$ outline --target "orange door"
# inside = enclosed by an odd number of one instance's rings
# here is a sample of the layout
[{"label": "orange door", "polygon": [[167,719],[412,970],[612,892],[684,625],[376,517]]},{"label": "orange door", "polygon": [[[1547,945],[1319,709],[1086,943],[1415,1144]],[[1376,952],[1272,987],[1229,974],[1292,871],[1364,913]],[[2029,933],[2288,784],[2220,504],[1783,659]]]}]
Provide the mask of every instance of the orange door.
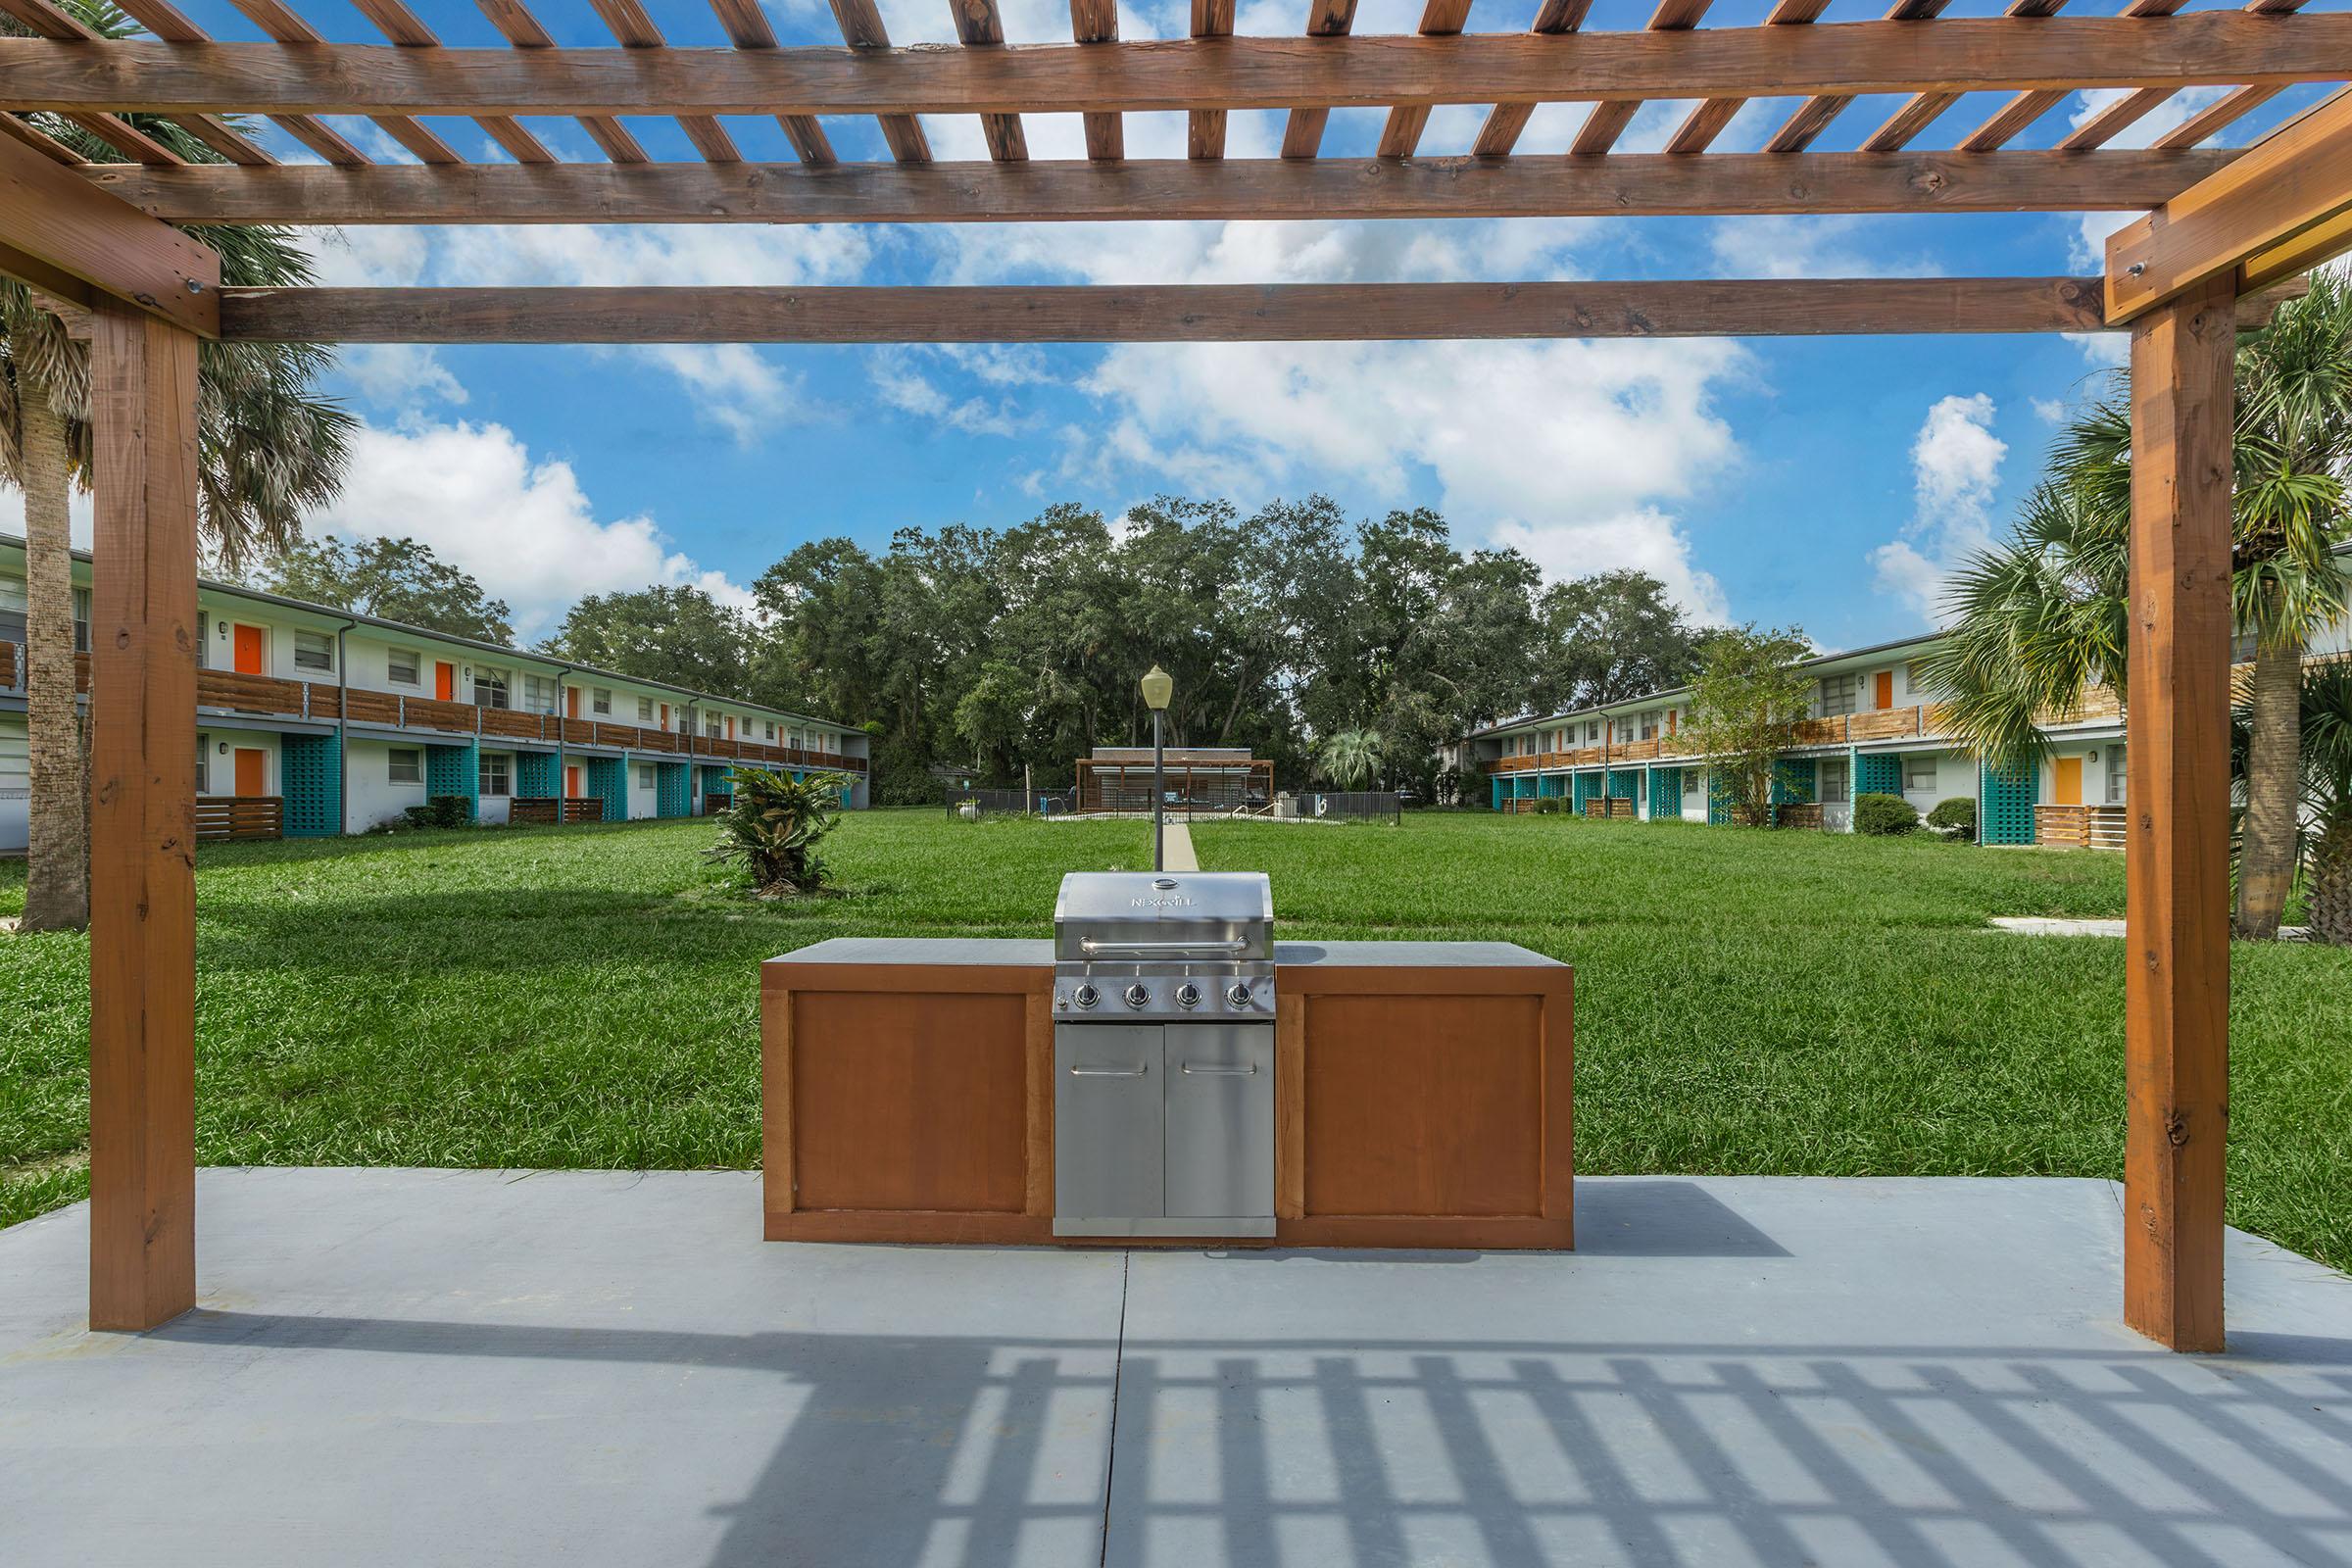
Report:
[{"label": "orange door", "polygon": [[2065,806],[2080,806],[2082,802],[2082,760],[2079,757],[2057,758],[2055,765],[2054,804]]},{"label": "orange door", "polygon": [[581,798],[580,769],[578,765],[565,765],[565,794],[567,798]]},{"label": "orange door", "polygon": [[575,719],[579,716],[579,688],[565,688],[565,703],[566,716]]},{"label": "orange door", "polygon": [[670,712],[668,704],[662,702],[660,706],[660,726],[662,730],[666,731],[670,728]]},{"label": "orange door", "polygon": [[1891,709],[1893,705],[1893,678],[1891,670],[1878,672],[1875,677],[1875,707],[1882,710]]},{"label": "orange door", "polygon": [[456,672],[454,664],[446,662],[435,662],[435,694],[439,701],[454,701]]},{"label": "orange door", "polygon": [[235,671],[258,675],[264,673],[264,633],[261,627],[238,624],[233,627],[233,667]]},{"label": "orange door", "polygon": [[732,715],[727,715],[724,721],[726,738],[730,741],[734,739],[735,729],[735,722]]},{"label": "orange door", "polygon": [[238,748],[233,751],[233,766],[235,794],[241,797],[259,797],[266,794],[266,754],[262,749]]}]

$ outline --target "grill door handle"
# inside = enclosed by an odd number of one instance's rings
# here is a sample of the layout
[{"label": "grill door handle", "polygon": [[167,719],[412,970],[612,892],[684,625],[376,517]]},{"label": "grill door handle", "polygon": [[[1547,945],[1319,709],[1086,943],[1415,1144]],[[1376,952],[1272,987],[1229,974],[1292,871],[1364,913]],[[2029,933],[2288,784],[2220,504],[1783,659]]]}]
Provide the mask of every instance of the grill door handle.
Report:
[{"label": "grill door handle", "polygon": [[1102,1077],[1129,1078],[1146,1076],[1149,1066],[1138,1066],[1132,1069],[1074,1065],[1068,1069],[1069,1075],[1080,1077]]},{"label": "grill door handle", "polygon": [[1106,952],[1152,955],[1208,954],[1240,955],[1249,951],[1250,944],[1247,938],[1220,940],[1113,941],[1086,937],[1078,944],[1086,956]]},{"label": "grill door handle", "polygon": [[1182,1064],[1181,1072],[1187,1075],[1254,1076],[1258,1069],[1254,1063],[1234,1065],[1224,1064],[1199,1064],[1189,1062]]}]

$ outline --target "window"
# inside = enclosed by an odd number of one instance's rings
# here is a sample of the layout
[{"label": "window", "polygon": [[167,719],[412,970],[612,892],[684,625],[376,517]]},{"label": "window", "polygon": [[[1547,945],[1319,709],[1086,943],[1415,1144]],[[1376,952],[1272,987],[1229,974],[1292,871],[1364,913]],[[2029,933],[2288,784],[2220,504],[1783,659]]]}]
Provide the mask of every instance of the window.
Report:
[{"label": "window", "polygon": [[721,737],[721,722],[719,716],[713,714],[706,716],[706,736],[714,739]]},{"label": "window", "polygon": [[[199,731],[196,748],[195,792],[200,796],[209,794],[209,756],[211,749],[210,737]],[[0,775],[8,771],[5,761],[0,760]],[[7,743],[0,739],[0,747]]]},{"label": "window", "polygon": [[2251,662],[2257,655],[2258,637],[2255,633],[2239,633],[2232,636],[2230,659],[2232,663]]},{"label": "window", "polygon": [[1653,711],[1642,713],[1639,718],[1639,738],[1643,741],[1654,739],[1657,733],[1657,714]]},{"label": "window", "polygon": [[483,754],[480,759],[478,777],[478,792],[483,797],[508,797],[511,792],[511,760],[507,754]]},{"label": "window", "polygon": [[528,674],[523,677],[523,695],[525,710],[538,713],[554,713],[557,706],[556,683],[552,678]]},{"label": "window", "polygon": [[415,687],[420,683],[420,655],[414,649],[392,648],[387,651],[387,678],[388,682]]},{"label": "window", "polygon": [[1932,793],[1937,788],[1937,760],[1932,756],[1908,756],[1903,759],[1903,786],[1905,791]]},{"label": "window", "polygon": [[419,785],[423,783],[423,755],[421,749],[404,748],[392,748],[388,755],[388,781],[394,784]]},{"label": "window", "polygon": [[22,646],[26,642],[27,587],[24,580],[16,578],[0,578],[0,641]]},{"label": "window", "polygon": [[508,674],[505,670],[476,666],[473,676],[473,703],[484,708],[504,710],[510,707],[510,698]]},{"label": "window", "polygon": [[1855,710],[1857,696],[1857,676],[1850,674],[1823,677],[1820,682],[1820,717],[1851,715]]},{"label": "window", "polygon": [[787,743],[791,747],[796,749],[803,747],[803,738],[800,732],[789,732]]},{"label": "window", "polygon": [[653,763],[640,763],[637,767],[637,785],[640,790],[651,791],[656,788],[656,771]]},{"label": "window", "polygon": [[2127,753],[2123,743],[2113,743],[2104,748],[2105,771],[2105,798],[2108,805],[2122,805],[2127,803]]},{"label": "window", "polygon": [[597,714],[610,716],[612,710],[612,694],[609,688],[595,688],[592,692],[592,711]]},{"label": "window", "polygon": [[1911,694],[1921,694],[1927,691],[1923,662],[1915,660],[1908,662],[1904,667],[1906,691]]},{"label": "window", "polygon": [[1842,760],[1824,760],[1819,767],[1819,802],[1825,805],[1847,805],[1847,763]]},{"label": "window", "polygon": [[654,701],[649,697],[640,696],[637,700],[637,718],[640,723],[648,723],[654,719]]},{"label": "window", "polygon": [[1598,744],[1601,738],[1601,724],[1597,721],[1589,721],[1586,726],[1586,744]]},{"label": "window", "polygon": [[73,593],[74,649],[78,653],[90,653],[90,628],[91,601],[90,590],[83,588],[75,588]]},{"label": "window", "polygon": [[764,723],[764,740],[772,743],[776,737],[775,723],[771,720]]},{"label": "window", "polygon": [[331,635],[318,632],[298,630],[294,633],[294,662],[298,668],[327,671],[333,670],[334,640]]}]

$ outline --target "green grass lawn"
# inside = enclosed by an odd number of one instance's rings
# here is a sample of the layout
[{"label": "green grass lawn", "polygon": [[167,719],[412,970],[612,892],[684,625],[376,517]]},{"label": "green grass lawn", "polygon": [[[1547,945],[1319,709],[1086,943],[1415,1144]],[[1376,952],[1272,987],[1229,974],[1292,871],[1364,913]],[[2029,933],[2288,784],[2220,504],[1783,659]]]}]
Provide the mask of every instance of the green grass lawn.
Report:
[{"label": "green grass lawn", "polygon": [[[2122,1148],[2122,944],[2011,936],[1983,928],[1988,914],[2120,915],[2121,858],[1636,823],[1427,814],[1396,828],[1217,824],[1194,830],[1204,866],[1270,871],[1284,937],[1508,938],[1577,964],[1578,1166],[1588,1172],[2120,1174]],[[198,1153],[205,1162],[625,1167],[750,1166],[759,1160],[757,960],[834,934],[1046,935],[1060,873],[1148,862],[1145,823],[955,822],[934,811],[853,814],[828,846],[844,895],[776,905],[741,900],[696,854],[713,834],[704,822],[208,847],[199,871]],[[2352,952],[2242,945],[2234,951],[2231,1221],[2340,1267],[2352,1267]],[[71,937],[5,937],[0,951],[0,1223],[80,1197],[86,1111],[86,942]],[[22,906],[22,865],[0,863],[0,913]]]}]

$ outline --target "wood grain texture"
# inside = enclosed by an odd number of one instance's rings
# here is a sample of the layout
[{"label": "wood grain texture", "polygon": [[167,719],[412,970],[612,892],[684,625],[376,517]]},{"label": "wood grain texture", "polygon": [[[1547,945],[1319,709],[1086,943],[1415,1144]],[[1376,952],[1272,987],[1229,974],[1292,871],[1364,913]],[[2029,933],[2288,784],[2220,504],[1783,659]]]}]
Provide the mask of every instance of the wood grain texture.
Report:
[{"label": "wood grain texture", "polygon": [[0,250],[17,259],[11,272],[86,308],[105,298],[125,303],[209,338],[219,330],[219,268],[217,256],[206,246],[104,191],[17,139],[0,136]]},{"label": "wood grain texture", "polygon": [[1039,985],[1025,995],[1025,1117],[1024,1140],[1025,1192],[1024,1213],[1052,1220],[1055,1202],[1054,1145],[1054,1021],[1050,982]]},{"label": "wood grain texture", "polygon": [[762,1206],[768,1217],[788,1213],[795,1209],[792,1073],[792,994],[787,991],[763,990],[761,1002]]},{"label": "wood grain texture", "polygon": [[1304,1214],[1310,1216],[1539,1217],[1544,1203],[1541,999],[1525,996],[1325,994],[1306,1002],[1304,1033]]},{"label": "wood grain texture", "polygon": [[837,343],[1239,341],[1385,341],[1928,333],[2024,333],[2104,331],[2097,278],[1772,280],[1670,282],[1068,286],[1047,285],[766,288],[287,289],[222,291],[222,336],[237,341],[507,343]]},{"label": "wood grain texture", "polygon": [[1616,154],[1604,159],[1493,159],[1439,161],[1130,160],[1113,166],[1060,159],[1007,169],[986,163],[845,165],[823,170],[789,164],[418,168],[385,166],[372,169],[81,166],[80,176],[154,216],[177,222],[450,223],[541,222],[930,222],[1068,221],[1127,219],[1285,219],[1306,210],[1330,219],[1925,212],[2145,211],[2230,165],[2235,151],[2117,151],[2073,155],[2044,152],[1673,156]]},{"label": "wood grain texture", "polygon": [[2222,273],[2141,318],[2132,343],[2132,441],[2127,758],[2128,785],[2126,992],[2127,1096],[2125,1317],[2131,1326],[2176,1350],[2223,1349],[2224,1174],[2228,1117],[2230,952],[2230,686],[2234,284]]},{"label": "wood grain texture", "polygon": [[[2218,275],[2230,274],[2244,288],[2239,269],[2268,252],[2280,252],[2301,236],[2352,211],[2352,92],[2341,92],[2253,145],[2240,159],[2177,195],[2144,218],[2119,230],[2107,242],[2107,302],[2110,320],[2121,323]],[[2265,282],[2327,259],[2333,251],[2322,246],[2318,253],[2301,247],[2286,270],[2272,262]],[[2274,24],[2295,18],[2259,19]]]},{"label": "wood grain texture", "polygon": [[197,338],[156,317],[107,300],[94,310],[91,349],[96,500],[92,630],[90,1033],[90,1326],[94,1330],[145,1331],[194,1305],[194,811],[195,739],[187,718],[196,699]]},{"label": "wood grain texture", "polygon": [[[1473,142],[1473,155],[1480,158],[1501,158],[1510,155],[1538,104],[1533,100],[1498,102],[1492,107]],[[1531,36],[1553,35],[1578,30],[1590,10],[1592,0],[1544,0],[1531,25]]]},{"label": "wood grain texture", "polygon": [[2112,18],[1961,19],[1926,27],[1899,22],[1582,34],[1573,51],[1536,34],[1151,40],[958,49],[830,50],[405,49],[380,45],[116,42],[97,47],[46,39],[0,40],[0,108],[91,111],[458,114],[825,114],[1143,111],[1679,97],[2267,84],[2352,77],[2352,16],[2203,12],[2151,22]]},{"label": "wood grain texture", "polygon": [[1276,1029],[1276,1213],[1278,1222],[1296,1220],[1305,1213],[1305,1119],[1304,1115],[1305,1017],[1307,998],[1278,987]]},{"label": "wood grain texture", "polygon": [[1024,1214],[1028,1208],[1026,1162],[1030,1070],[1025,995],[803,991],[791,993],[790,1093],[795,1208]]}]

